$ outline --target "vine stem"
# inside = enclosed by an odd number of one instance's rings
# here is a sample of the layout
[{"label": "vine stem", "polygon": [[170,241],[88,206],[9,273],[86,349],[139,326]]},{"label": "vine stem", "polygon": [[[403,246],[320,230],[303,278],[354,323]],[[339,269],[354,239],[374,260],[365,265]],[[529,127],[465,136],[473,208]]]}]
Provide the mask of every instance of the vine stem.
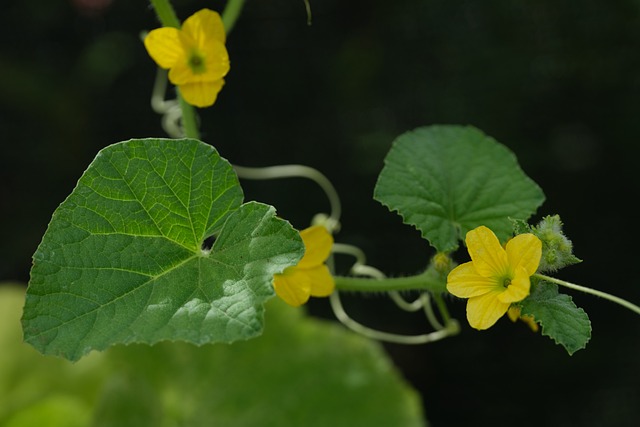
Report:
[{"label": "vine stem", "polygon": [[[150,0],[151,4],[155,11],[161,24],[166,27],[181,28],[181,22],[177,16],[173,7],[169,0]],[[221,15],[226,34],[228,35],[231,31],[240,15],[245,2],[245,0],[229,0]]]},{"label": "vine stem", "polygon": [[417,290],[423,290],[432,291],[436,293],[440,291],[442,285],[439,281],[435,280],[426,272],[417,275],[402,277],[376,279],[359,277],[334,276],[335,284],[338,291],[378,292]]},{"label": "vine stem", "polygon": [[229,0],[226,5],[221,16],[224,28],[227,35],[231,32],[240,14],[245,3],[245,0]]},{"label": "vine stem", "polygon": [[196,114],[195,107],[186,102],[178,89],[180,107],[182,111],[182,125],[185,137],[197,139],[200,139],[200,134]]},{"label": "vine stem", "polygon": [[562,280],[541,274],[534,274],[535,277],[564,287],[576,290],[603,298],[618,304],[640,315],[640,307],[628,301],[610,294],[590,288],[575,284]]},{"label": "vine stem", "polygon": [[168,0],[150,0],[151,4],[154,9],[161,24],[166,27],[180,28],[181,24],[176,14],[170,1]]}]

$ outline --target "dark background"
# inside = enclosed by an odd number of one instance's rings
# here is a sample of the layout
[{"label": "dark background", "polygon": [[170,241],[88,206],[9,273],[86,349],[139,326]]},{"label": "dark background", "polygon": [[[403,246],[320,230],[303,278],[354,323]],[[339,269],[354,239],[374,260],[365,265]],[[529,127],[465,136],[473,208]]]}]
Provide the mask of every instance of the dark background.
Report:
[{"label": "dark background", "polygon": [[[538,214],[560,214],[582,264],[562,270],[559,277],[640,303],[637,242],[640,238],[635,203],[640,191],[638,172],[640,118],[640,0],[502,0],[311,1],[313,24],[308,26],[303,0],[249,0],[228,41],[232,70],[214,108],[200,110],[203,138],[233,163],[251,166],[299,163],[318,168],[332,180],[342,197],[344,213],[337,241],[356,244],[366,251],[369,262],[393,276],[419,272],[432,252],[414,229],[401,224],[400,218],[372,200],[373,186],[394,137],[415,127],[433,124],[474,125],[515,151],[525,172],[541,185],[548,198]],[[27,281],[31,258],[54,209],[70,192],[99,149],[133,137],[165,136],[148,102],[156,69],[140,42],[140,32],[160,26],[147,2],[126,0],[11,0],[3,3],[0,50],[0,280]],[[463,323],[461,336],[424,346],[385,345],[403,375],[422,393],[427,418],[435,427],[473,425],[636,426],[640,421],[640,317],[623,308],[591,296],[570,292],[577,305],[585,309],[593,322],[593,337],[587,348],[571,356],[547,338],[532,334],[525,326],[503,320],[486,332],[473,331],[464,320],[464,302],[451,302],[453,315]],[[299,229],[307,226],[313,213],[328,210],[323,194],[311,183],[294,179],[245,184],[247,198],[271,203]],[[356,319],[388,331],[418,333],[428,331],[421,318],[398,310],[382,295],[345,297],[345,304]],[[181,19],[205,6],[221,11],[225,2],[175,1]],[[308,305],[314,315],[330,317],[325,299]]]}]

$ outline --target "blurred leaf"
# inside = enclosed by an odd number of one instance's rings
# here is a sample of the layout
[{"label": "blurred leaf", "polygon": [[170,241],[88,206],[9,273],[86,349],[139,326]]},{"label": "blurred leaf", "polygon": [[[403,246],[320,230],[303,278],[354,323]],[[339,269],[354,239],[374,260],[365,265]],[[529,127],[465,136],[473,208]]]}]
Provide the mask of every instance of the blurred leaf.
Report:
[{"label": "blurred leaf", "polygon": [[[419,396],[407,386],[389,362],[378,344],[344,330],[341,326],[305,317],[300,310],[288,306],[276,299],[268,303],[265,333],[257,339],[228,346],[209,345],[199,348],[183,343],[161,343],[152,347],[142,346],[115,347],[109,351],[110,360],[119,366],[123,377],[114,379],[122,385],[117,392],[105,397],[101,403],[105,408],[120,407],[124,401],[136,398],[141,387],[155,394],[155,398],[162,402],[164,425],[204,425],[243,426],[279,427],[284,426],[423,426]],[[107,410],[109,417],[100,416],[105,425],[131,425],[121,411]],[[152,405],[147,405],[150,411],[154,410]]]},{"label": "blurred leaf", "polygon": [[[233,169],[212,147],[196,140],[145,139],[123,142],[103,149],[80,179],[72,193],[55,212],[42,242],[35,253],[23,318],[26,341],[42,352],[76,360],[93,349],[102,350],[115,343],[153,343],[163,340],[183,340],[195,343],[228,342],[255,337],[261,333],[263,321],[263,302],[273,296],[272,277],[300,259],[304,248],[297,232],[287,222],[277,218],[272,207],[252,202],[241,205],[243,194]],[[206,247],[206,239],[216,239],[211,248]]]},{"label": "blurred leaf", "polygon": [[481,225],[491,228],[503,242],[511,235],[512,225],[509,218],[528,219],[544,201],[543,191],[520,168],[513,153],[505,147],[473,127],[451,126],[431,126],[417,129],[399,136],[385,159],[385,165],[376,184],[374,198],[392,210],[398,211],[405,223],[415,226],[437,251],[451,251],[457,248],[459,239],[463,239],[467,231]]},{"label": "blurred leaf", "polygon": [[[97,387],[104,379],[107,374],[106,367],[102,362],[102,354],[94,353],[73,364],[67,360],[43,356],[31,346],[23,343],[20,319],[25,297],[25,285],[0,283],[0,350],[0,426],[53,426],[62,425],[72,427],[78,425],[87,425],[92,406],[98,395]],[[36,422],[44,417],[48,418],[46,422]]]},{"label": "blurred leaf", "polygon": [[559,294],[557,285],[546,282],[540,282],[532,286],[531,294],[521,304],[521,314],[533,316],[536,322],[542,326],[542,334],[551,338],[558,344],[562,345],[570,355],[581,349],[585,348],[591,337],[591,324],[586,312],[574,304],[571,297],[565,294]]},{"label": "blurred leaf", "polygon": [[[198,347],[184,342],[162,343],[153,346],[139,345],[115,346],[102,353],[94,353],[74,364],[61,359],[44,356],[19,341],[19,319],[24,293],[20,288],[2,286],[0,292],[0,338],[5,358],[0,366],[0,425],[6,420],[33,420],[45,413],[57,420],[64,420],[74,405],[79,405],[78,420],[91,420],[89,424],[71,423],[67,425],[158,427],[188,426],[193,427],[219,425],[227,427],[316,426],[425,426],[420,397],[401,377],[379,344],[345,330],[339,325],[305,316],[302,310],[289,307],[275,298],[267,306],[265,333],[260,338],[230,345],[213,344]],[[1,380],[11,376],[34,385],[27,392],[15,394]],[[51,402],[63,402],[59,408]]]},{"label": "blurred leaf", "polygon": [[12,416],[3,426],[6,427],[32,427],[36,426],[59,427],[81,427],[89,425],[90,413],[87,407],[81,399],[69,397],[62,395],[57,395],[45,398],[23,409]]}]

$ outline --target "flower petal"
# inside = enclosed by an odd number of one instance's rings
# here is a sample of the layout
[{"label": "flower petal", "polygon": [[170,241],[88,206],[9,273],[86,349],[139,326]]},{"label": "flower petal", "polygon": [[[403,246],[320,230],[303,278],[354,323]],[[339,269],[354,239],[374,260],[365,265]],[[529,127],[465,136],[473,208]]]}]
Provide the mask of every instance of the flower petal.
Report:
[{"label": "flower petal", "polygon": [[538,268],[542,252],[542,243],[540,239],[534,235],[529,233],[516,235],[515,237],[507,242],[506,248],[506,252],[509,260],[509,264],[514,267],[521,266],[526,270],[529,276],[533,275]]},{"label": "flower petal", "polygon": [[303,241],[305,248],[305,254],[297,266],[301,268],[309,268],[321,265],[324,263],[329,256],[333,243],[333,237],[324,226],[316,225],[301,231],[300,235]]},{"label": "flower petal", "polygon": [[521,313],[521,308],[516,305],[511,305],[508,309],[507,314],[509,318],[512,322],[516,322],[519,318]]},{"label": "flower petal", "polygon": [[220,16],[217,12],[205,8],[195,13],[185,20],[182,26],[182,30],[190,37],[202,48],[212,41],[217,41],[224,44],[226,39],[226,35],[222,20]]},{"label": "flower petal", "polygon": [[206,71],[202,77],[203,80],[216,80],[225,76],[230,71],[230,63],[228,53],[224,44],[214,41],[201,48],[205,59],[205,65]]},{"label": "flower petal", "polygon": [[301,272],[296,267],[289,267],[281,274],[275,274],[273,282],[274,289],[277,295],[288,304],[295,307],[299,306],[307,302],[310,296],[311,286],[311,281],[307,275]]},{"label": "flower petal", "polygon": [[171,83],[178,86],[190,83],[194,83],[200,80],[195,77],[196,76],[191,69],[188,64],[188,59],[186,55],[184,59],[185,60],[181,59],[172,66],[168,74],[168,77]]},{"label": "flower petal", "polygon": [[520,318],[524,323],[528,325],[531,330],[535,333],[539,330],[539,327],[533,316],[525,315],[526,316],[521,316]]},{"label": "flower petal", "polygon": [[498,297],[501,302],[510,303],[521,301],[529,295],[530,289],[530,278],[528,272],[521,266],[514,269],[514,275],[510,282],[509,286],[501,293],[500,293]]},{"label": "flower petal", "polygon": [[185,52],[179,36],[179,30],[175,28],[165,27],[150,31],[144,40],[144,45],[152,59],[162,68],[166,69],[171,68],[180,61],[185,62],[186,53]]},{"label": "flower petal", "polygon": [[301,270],[301,272],[307,275],[311,283],[311,288],[310,290],[311,296],[318,297],[326,297],[333,293],[335,287],[335,283],[334,279],[326,265],[322,265],[314,268]]},{"label": "flower petal", "polygon": [[197,82],[180,85],[179,89],[182,96],[185,101],[190,104],[201,108],[210,106],[214,104],[221,89],[224,84],[224,80],[221,79],[213,82]]},{"label": "flower petal", "polygon": [[468,262],[458,266],[451,271],[447,278],[447,290],[452,294],[461,298],[467,298],[479,296],[495,290],[499,285],[495,279],[486,277],[480,276],[475,269],[473,262]]},{"label": "flower petal", "polygon": [[[169,79],[173,84],[178,85],[200,82],[213,82],[221,79],[228,73],[230,66],[228,54],[224,45],[214,41],[212,44],[206,47],[207,51],[199,50],[194,48],[185,54],[184,58],[182,58],[174,64],[169,73]],[[189,62],[192,56],[196,57],[203,62],[199,69],[196,73]]]},{"label": "flower petal", "polygon": [[503,277],[507,275],[509,270],[507,255],[494,233],[488,228],[484,226],[481,226],[469,231],[466,236],[466,242],[468,250],[476,270],[481,276],[490,277]]},{"label": "flower petal", "polygon": [[467,318],[471,327],[480,330],[487,329],[495,324],[507,311],[511,303],[504,303],[498,300],[499,291],[495,291],[487,294],[469,299],[467,306]]},{"label": "flower petal", "polygon": [[511,305],[508,310],[507,314],[512,322],[516,322],[519,319],[525,323],[534,333],[538,331],[539,327],[533,316],[527,315],[521,316],[521,310],[519,306]]}]

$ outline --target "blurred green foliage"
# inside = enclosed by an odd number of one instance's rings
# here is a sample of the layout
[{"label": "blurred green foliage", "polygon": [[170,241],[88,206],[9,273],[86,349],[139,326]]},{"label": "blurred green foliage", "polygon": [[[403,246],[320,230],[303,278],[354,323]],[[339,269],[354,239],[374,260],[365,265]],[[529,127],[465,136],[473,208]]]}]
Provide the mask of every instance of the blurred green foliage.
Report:
[{"label": "blurred green foliage", "polygon": [[206,426],[210,425],[239,426],[388,426],[425,426],[419,397],[401,378],[378,344],[348,332],[339,326],[305,316],[301,310],[289,307],[275,299],[268,305],[265,334],[259,338],[230,345],[206,345],[199,347],[183,343],[164,342],[153,346],[139,345],[117,346],[102,353],[92,353],[74,364],[61,359],[41,355],[22,341],[19,320],[24,299],[24,288],[4,283],[0,290],[0,425],[13,427],[52,426]]}]

